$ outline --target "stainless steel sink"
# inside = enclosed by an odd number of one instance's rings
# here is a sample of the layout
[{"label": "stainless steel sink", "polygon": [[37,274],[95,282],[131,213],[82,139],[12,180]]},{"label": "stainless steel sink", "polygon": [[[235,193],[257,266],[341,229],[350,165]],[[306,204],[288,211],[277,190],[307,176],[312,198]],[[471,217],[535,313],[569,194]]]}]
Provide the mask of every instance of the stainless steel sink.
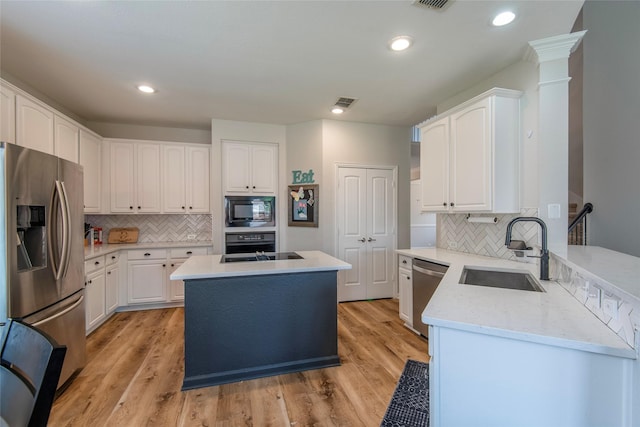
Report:
[{"label": "stainless steel sink", "polygon": [[540,292],[546,292],[538,283],[534,277],[528,272],[519,270],[497,269],[492,269],[484,267],[465,266],[460,279],[460,283],[470,285],[496,287],[500,288]]}]

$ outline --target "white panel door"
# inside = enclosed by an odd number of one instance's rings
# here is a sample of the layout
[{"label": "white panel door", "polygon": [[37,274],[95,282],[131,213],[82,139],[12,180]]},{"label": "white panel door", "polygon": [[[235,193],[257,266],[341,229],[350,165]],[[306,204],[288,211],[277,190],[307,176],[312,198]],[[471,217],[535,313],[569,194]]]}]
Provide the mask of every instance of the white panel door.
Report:
[{"label": "white panel door", "polygon": [[160,183],[161,179],[160,172],[160,146],[157,144],[137,144],[136,148],[137,154],[136,189],[137,212],[142,213],[160,213],[161,209],[161,198]]},{"label": "white panel door", "polygon": [[50,154],[55,154],[54,147],[54,114],[44,107],[22,96],[16,95],[16,136],[17,144],[29,148]]},{"label": "white panel door", "polygon": [[107,314],[110,314],[116,310],[118,306],[119,282],[119,268],[117,265],[113,265],[106,268],[105,302],[106,310]]},{"label": "white panel door", "polygon": [[16,97],[13,91],[5,87],[0,87],[0,141],[12,143],[16,144],[15,133],[15,120],[16,122],[15,111],[16,105],[15,103]]},{"label": "white panel door", "polygon": [[135,180],[134,171],[134,154],[135,148],[132,143],[113,142],[111,145],[110,155],[111,183],[111,213],[134,213],[135,194],[134,187]]},{"label": "white panel door", "polygon": [[270,144],[260,144],[252,146],[251,155],[251,187],[250,191],[254,193],[262,193],[271,194],[276,192],[277,170],[277,146]]},{"label": "white panel door", "polygon": [[395,257],[394,250],[395,233],[393,171],[386,169],[367,169],[367,195],[366,200],[367,250],[368,266],[369,270],[367,286],[367,298],[385,298],[394,296],[394,283],[395,276],[394,261]]},{"label": "white panel door", "polygon": [[185,213],[187,208],[185,186],[186,188],[185,151],[185,147],[176,145],[164,145],[163,149],[163,209],[164,213]]},{"label": "white panel door", "polygon": [[352,265],[352,269],[345,271],[341,278],[338,288],[338,299],[342,301],[392,297],[394,293],[395,273],[394,267],[395,217],[394,205],[395,195],[395,187],[393,181],[393,171],[388,169],[345,168],[339,168],[338,181],[338,257]]},{"label": "white panel door", "polygon": [[186,147],[186,185],[187,205],[189,213],[210,213],[210,149],[207,147]]},{"label": "white panel door", "polygon": [[421,133],[420,154],[420,178],[422,186],[421,201],[421,209],[427,211],[447,211],[449,202],[449,170],[448,166],[449,160],[449,117],[444,118],[422,129]]},{"label": "white panel door", "polygon": [[83,178],[84,188],[84,213],[101,213],[101,195],[102,191],[101,187],[102,173],[102,143],[101,139],[89,133],[84,130],[80,130],[79,163],[83,166],[84,180]]},{"label": "white panel door", "polygon": [[54,119],[54,132],[55,154],[59,157],[73,162],[78,163],[79,159],[79,127],[71,122],[55,114]]},{"label": "white panel door", "polygon": [[138,303],[159,302],[164,302],[167,300],[166,295],[165,283],[166,269],[166,261],[155,261],[151,262],[143,261],[129,261],[128,266],[128,302],[132,304]]},{"label": "white panel door", "polygon": [[223,142],[223,181],[226,192],[247,193],[250,191],[250,145],[247,144]]},{"label": "white panel door", "polygon": [[473,211],[487,211],[492,209],[491,202],[492,198],[491,189],[492,170],[491,123],[491,98],[487,98],[451,116],[451,166],[450,201],[452,210],[464,212]]},{"label": "white panel door", "polygon": [[338,297],[339,301],[361,300],[367,298],[367,265],[366,261],[367,253],[366,240],[367,236],[366,223],[367,218],[365,210],[367,192],[366,169],[348,168],[339,168],[338,206],[338,226],[339,232],[338,257],[352,265],[352,269],[345,271],[338,289]]}]

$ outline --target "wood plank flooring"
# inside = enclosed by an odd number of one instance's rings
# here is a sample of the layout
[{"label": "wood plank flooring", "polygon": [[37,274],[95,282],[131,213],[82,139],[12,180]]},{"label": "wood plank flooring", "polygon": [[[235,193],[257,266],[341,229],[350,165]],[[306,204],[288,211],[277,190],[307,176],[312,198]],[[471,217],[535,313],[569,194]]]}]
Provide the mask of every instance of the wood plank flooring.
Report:
[{"label": "wood plank flooring", "polygon": [[182,392],[180,388],[183,380],[183,308],[117,313],[87,338],[88,359],[86,367],[54,403],[49,422],[50,426],[361,426],[369,427],[379,425],[407,359],[428,361],[428,345],[425,339],[408,330],[398,316],[398,301],[384,300],[341,303],[338,309],[338,348],[342,366],[301,372]]}]

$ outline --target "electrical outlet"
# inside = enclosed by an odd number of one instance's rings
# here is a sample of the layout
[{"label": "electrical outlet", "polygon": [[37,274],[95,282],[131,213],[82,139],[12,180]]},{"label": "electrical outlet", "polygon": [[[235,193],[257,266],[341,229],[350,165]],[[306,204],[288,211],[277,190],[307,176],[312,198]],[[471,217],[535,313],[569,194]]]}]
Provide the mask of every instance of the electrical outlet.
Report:
[{"label": "electrical outlet", "polygon": [[617,321],[619,311],[620,301],[616,296],[610,295],[605,294],[603,298],[602,304],[603,312]]},{"label": "electrical outlet", "polygon": [[453,241],[448,241],[448,249],[456,249],[457,247],[457,242]]},{"label": "electrical outlet", "polygon": [[588,288],[588,300],[590,300],[592,307],[597,308],[595,309],[601,308],[602,302],[602,290],[598,287],[595,284],[591,283]]},{"label": "electrical outlet", "polygon": [[196,234],[191,234],[187,235],[187,240],[195,240],[196,238]]}]

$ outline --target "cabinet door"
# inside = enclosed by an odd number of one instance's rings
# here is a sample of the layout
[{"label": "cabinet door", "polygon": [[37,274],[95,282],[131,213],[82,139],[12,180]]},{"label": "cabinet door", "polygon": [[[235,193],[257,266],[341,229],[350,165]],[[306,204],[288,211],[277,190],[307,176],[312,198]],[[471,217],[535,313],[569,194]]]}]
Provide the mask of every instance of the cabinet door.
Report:
[{"label": "cabinet door", "polygon": [[50,154],[55,154],[54,147],[54,114],[42,106],[20,95],[16,95],[16,136],[17,144],[29,148]]},{"label": "cabinet door", "polygon": [[155,261],[151,262],[139,261],[130,261],[128,264],[128,300],[129,304],[156,302],[162,302],[166,301],[165,279],[166,273],[166,261]]},{"label": "cabinet door", "polygon": [[184,260],[180,260],[178,261],[171,261],[168,271],[167,277],[167,281],[169,284],[169,299],[172,301],[184,301],[184,280],[172,280],[168,277],[180,266],[184,263]]},{"label": "cabinet door", "polygon": [[223,145],[223,174],[225,192],[246,193],[250,192],[250,145],[246,144],[225,142]]},{"label": "cabinet door", "polygon": [[137,212],[144,213],[160,213],[161,209],[161,197],[160,184],[161,180],[160,173],[160,146],[157,144],[137,144],[136,149],[137,160],[136,165],[136,204]]},{"label": "cabinet door", "polygon": [[134,213],[134,193],[134,146],[130,143],[112,142],[110,152],[110,162],[111,206],[111,213]]},{"label": "cabinet door", "polygon": [[421,197],[422,203],[421,207],[423,211],[444,211],[448,210],[449,204],[449,169],[448,165],[449,161],[449,119],[445,118],[435,122],[421,130],[420,157],[420,163]]},{"label": "cabinet door", "polygon": [[252,145],[251,162],[252,167],[251,172],[251,191],[254,193],[267,193],[271,194],[276,192],[277,173],[277,146],[269,144]]},{"label": "cabinet door", "polygon": [[412,276],[410,270],[399,269],[399,317],[412,327],[413,315],[412,286]]},{"label": "cabinet door", "polygon": [[106,267],[105,294],[105,301],[106,313],[110,314],[115,311],[118,306],[119,282],[119,269],[117,265]]},{"label": "cabinet door", "polygon": [[100,270],[87,276],[87,280],[85,292],[87,301],[86,304],[86,326],[87,332],[91,330],[105,319],[106,315],[105,304],[105,273],[104,269],[100,269]]},{"label": "cabinet door", "polygon": [[101,139],[84,130],[80,130],[80,135],[79,162],[83,167],[84,177],[83,181],[84,185],[84,213],[101,213],[101,198],[102,156]]},{"label": "cabinet door", "polygon": [[55,114],[54,119],[54,132],[55,154],[59,157],[73,162],[78,163],[79,159],[79,130],[78,126],[67,120]]},{"label": "cabinet door", "polygon": [[16,97],[13,91],[5,87],[0,87],[0,141],[12,143],[16,144],[15,131],[16,118],[15,114],[16,102]]},{"label": "cabinet door", "polygon": [[209,213],[210,211],[210,149],[207,147],[186,147],[186,174],[187,178],[186,183],[187,205],[189,213]]},{"label": "cabinet door", "polygon": [[452,210],[465,212],[472,211],[488,211],[492,209],[492,188],[491,184],[492,174],[491,117],[491,98],[486,98],[456,113],[451,116],[451,151],[450,194]]},{"label": "cabinet door", "polygon": [[185,170],[186,161],[185,160],[185,147],[181,146],[167,145],[163,147],[163,208],[164,213],[183,213],[187,211],[187,195],[184,188],[187,188],[186,179],[187,170]]}]

